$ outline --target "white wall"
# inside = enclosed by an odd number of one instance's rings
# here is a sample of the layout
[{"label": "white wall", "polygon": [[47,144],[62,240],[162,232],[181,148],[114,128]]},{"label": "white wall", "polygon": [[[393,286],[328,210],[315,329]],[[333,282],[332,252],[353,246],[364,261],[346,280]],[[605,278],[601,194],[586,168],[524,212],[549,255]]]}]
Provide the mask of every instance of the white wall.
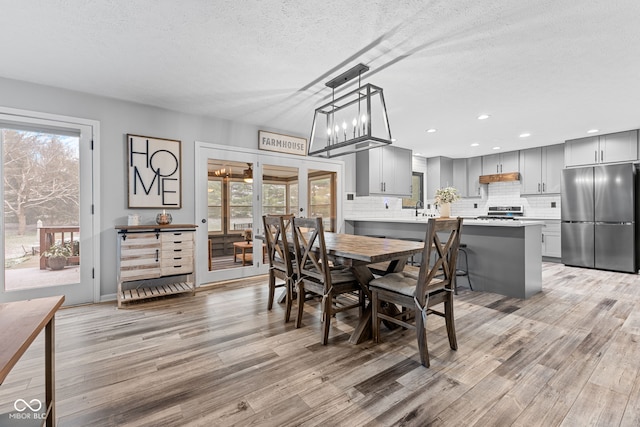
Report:
[{"label": "white wall", "polygon": [[[117,287],[116,278],[116,237],[115,226],[126,224],[128,213],[140,213],[146,222],[152,222],[155,215],[155,210],[127,209],[126,133],[182,140],[182,153],[183,205],[181,210],[171,211],[175,223],[195,223],[194,180],[194,141],[202,141],[238,147],[257,148],[258,127],[220,119],[190,115],[154,107],[19,81],[0,78],[0,106],[5,107],[98,120],[100,124],[100,147],[101,173],[100,206],[101,222],[99,226],[101,236],[100,295],[115,295]],[[263,126],[259,129],[285,133],[291,133],[284,130]]]}]

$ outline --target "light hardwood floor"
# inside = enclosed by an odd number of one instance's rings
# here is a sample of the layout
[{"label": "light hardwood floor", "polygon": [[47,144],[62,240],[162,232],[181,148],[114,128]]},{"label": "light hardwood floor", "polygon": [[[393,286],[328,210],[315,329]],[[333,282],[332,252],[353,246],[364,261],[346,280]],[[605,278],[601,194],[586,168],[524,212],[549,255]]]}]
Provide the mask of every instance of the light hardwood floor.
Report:
[{"label": "light hardwood floor", "polygon": [[[640,276],[572,268],[545,262],[543,270],[543,292],[526,301],[485,293],[462,290],[455,303],[459,351],[449,349],[443,319],[431,315],[428,320],[431,369],[419,365],[414,331],[383,331],[384,344],[374,345],[371,341],[355,346],[346,342],[358,314],[341,313],[333,323],[328,347],[319,344],[318,304],[305,308],[304,327],[296,331],[293,321],[284,325],[282,304],[267,312],[267,279],[263,276],[201,290],[196,294],[137,304],[117,311],[113,303],[63,309],[57,316],[56,372],[59,426],[308,425],[362,425],[531,426],[640,425]],[[0,412],[11,412],[15,399],[43,398],[43,340],[41,336],[0,387]]]}]

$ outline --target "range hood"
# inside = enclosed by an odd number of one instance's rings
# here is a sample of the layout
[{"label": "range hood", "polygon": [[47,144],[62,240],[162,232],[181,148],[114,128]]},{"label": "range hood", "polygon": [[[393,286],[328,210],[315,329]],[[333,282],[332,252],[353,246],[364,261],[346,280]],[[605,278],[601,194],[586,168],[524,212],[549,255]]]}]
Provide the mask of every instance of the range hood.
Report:
[{"label": "range hood", "polygon": [[508,173],[485,175],[481,175],[479,178],[479,184],[488,184],[498,182],[511,182],[520,180],[519,172],[511,172],[513,173]]}]

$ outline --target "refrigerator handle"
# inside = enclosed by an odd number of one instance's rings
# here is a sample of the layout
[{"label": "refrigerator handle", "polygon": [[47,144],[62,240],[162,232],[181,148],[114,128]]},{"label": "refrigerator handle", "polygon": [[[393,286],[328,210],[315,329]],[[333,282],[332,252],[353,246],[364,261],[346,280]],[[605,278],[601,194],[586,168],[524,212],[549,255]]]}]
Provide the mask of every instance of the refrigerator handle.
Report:
[{"label": "refrigerator handle", "polygon": [[594,151],[595,158],[594,160],[597,164],[598,160],[598,155],[597,151],[598,150]]}]

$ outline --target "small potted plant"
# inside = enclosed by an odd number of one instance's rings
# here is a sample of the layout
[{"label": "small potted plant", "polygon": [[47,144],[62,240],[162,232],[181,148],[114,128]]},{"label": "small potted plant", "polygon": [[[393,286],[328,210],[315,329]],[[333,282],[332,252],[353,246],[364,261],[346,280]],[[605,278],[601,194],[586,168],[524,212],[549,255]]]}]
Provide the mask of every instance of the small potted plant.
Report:
[{"label": "small potted plant", "polygon": [[69,244],[65,243],[61,243],[52,245],[52,246],[41,254],[47,258],[47,263],[51,270],[61,270],[66,266],[67,262],[67,258],[72,255],[72,251]]},{"label": "small potted plant", "polygon": [[448,218],[450,215],[450,204],[455,201],[459,200],[460,197],[457,189],[453,187],[444,187],[446,188],[441,188],[436,191],[434,202],[440,211],[440,216],[443,218]]}]

